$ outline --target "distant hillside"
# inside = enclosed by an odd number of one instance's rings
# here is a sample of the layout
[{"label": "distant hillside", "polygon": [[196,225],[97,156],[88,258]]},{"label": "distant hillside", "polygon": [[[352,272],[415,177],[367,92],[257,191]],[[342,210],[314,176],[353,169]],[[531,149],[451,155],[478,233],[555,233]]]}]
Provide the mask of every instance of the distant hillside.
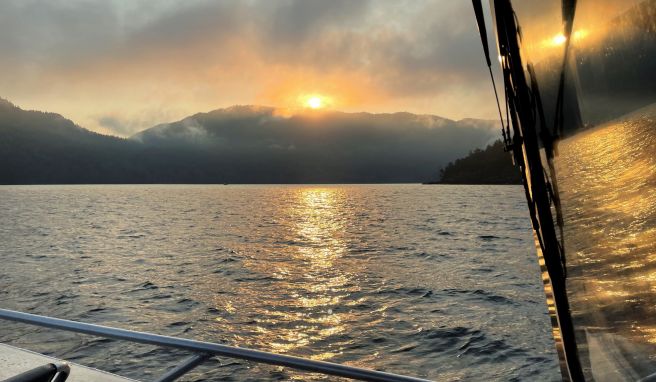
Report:
[{"label": "distant hillside", "polygon": [[495,122],[478,120],[454,121],[430,115],[416,115],[408,113],[380,114],[328,112],[301,114],[288,117],[277,116],[273,108],[253,106],[238,106],[195,115],[178,122],[160,125],[137,134],[132,139],[153,148],[187,152],[189,161],[211,163],[212,165],[197,169],[204,178],[253,183],[297,183],[420,182],[431,178],[436,167],[465,154],[474,148],[483,146],[494,134]]},{"label": "distant hillside", "polygon": [[466,157],[455,160],[442,169],[440,173],[440,180],[433,183],[452,184],[521,184],[521,180],[519,171],[513,164],[509,153],[504,152],[502,141],[497,141],[482,150],[478,149],[473,150]]},{"label": "distant hillside", "polygon": [[82,128],[58,114],[23,110],[0,98],[0,184],[59,183],[109,183],[120,182],[128,178],[134,178],[132,160],[137,151],[136,145],[126,140],[98,134]]},{"label": "distant hillside", "polygon": [[23,110],[6,101],[0,100],[0,184],[113,183],[352,183],[419,182],[429,179],[436,168],[482,145],[493,136],[494,122],[479,120],[454,121],[434,116],[405,113],[381,114],[325,112],[281,117],[271,108],[248,106],[235,107],[197,114],[174,123],[160,125],[144,131],[126,140],[90,132],[57,114]]}]

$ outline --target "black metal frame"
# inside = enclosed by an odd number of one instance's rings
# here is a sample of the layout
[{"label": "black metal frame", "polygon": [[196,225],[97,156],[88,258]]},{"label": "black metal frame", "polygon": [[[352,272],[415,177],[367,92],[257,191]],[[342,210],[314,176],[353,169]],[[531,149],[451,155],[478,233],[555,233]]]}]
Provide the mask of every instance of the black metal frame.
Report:
[{"label": "black metal frame", "polygon": [[[551,210],[552,197],[556,195],[548,179],[540,157],[541,147],[539,137],[537,118],[540,114],[534,112],[538,95],[533,93],[525,74],[530,67],[525,68],[521,54],[521,38],[520,29],[510,0],[493,0],[494,14],[506,95],[513,133],[511,146],[515,162],[521,172],[532,223],[544,260],[549,277],[555,308],[555,313],[562,340],[564,358],[566,362],[567,373],[562,376],[573,381],[582,381],[584,378],[580,362],[566,288],[566,271],[564,266],[562,248],[559,242]],[[575,6],[575,2],[566,1],[567,5]],[[547,140],[546,145],[553,143]]]},{"label": "black metal frame", "polygon": [[[575,381],[584,380],[566,290],[566,270],[562,244],[557,235],[551,208],[553,203],[562,238],[562,219],[554,170],[551,160],[554,154],[554,143],[562,129],[563,92],[569,37],[566,45],[562,68],[554,129],[551,133],[546,125],[538,86],[531,63],[524,66],[521,54],[521,32],[510,0],[493,0],[497,40],[499,48],[504,83],[507,117],[505,126],[491,68],[491,63],[481,0],[472,0],[487,63],[491,75],[500,116],[504,141],[507,150],[512,151],[514,162],[520,169],[532,223],[539,247],[538,256],[543,258],[548,300],[552,299],[556,326],[559,332],[557,339],[560,353],[564,379]],[[562,6],[566,37],[570,35],[576,6],[576,0],[563,0]],[[544,149],[549,164],[547,173],[540,156],[540,148]],[[510,124],[514,130],[511,138],[508,129]],[[526,76],[530,76],[530,86]]]}]

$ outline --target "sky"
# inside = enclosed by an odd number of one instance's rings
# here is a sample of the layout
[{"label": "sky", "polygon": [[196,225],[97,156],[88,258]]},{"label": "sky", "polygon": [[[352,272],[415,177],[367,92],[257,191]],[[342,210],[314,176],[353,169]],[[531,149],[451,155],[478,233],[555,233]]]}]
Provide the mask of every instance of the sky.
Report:
[{"label": "sky", "polygon": [[88,129],[117,136],[128,136],[157,124],[179,120],[190,115],[237,104],[274,106],[286,114],[305,109],[309,98],[319,97],[324,108],[349,112],[360,111],[383,113],[402,111],[437,115],[456,120],[464,118],[495,118],[496,108],[470,1],[454,0],[227,0],[223,1],[123,0],[10,0],[0,3],[0,96],[23,108],[57,112]]}]

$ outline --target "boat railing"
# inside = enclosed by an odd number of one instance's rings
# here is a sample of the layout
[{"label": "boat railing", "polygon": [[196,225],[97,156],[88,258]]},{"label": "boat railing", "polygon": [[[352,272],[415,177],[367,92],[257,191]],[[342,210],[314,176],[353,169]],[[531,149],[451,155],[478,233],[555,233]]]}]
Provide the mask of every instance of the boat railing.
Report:
[{"label": "boat railing", "polygon": [[388,382],[394,381],[405,382],[424,382],[428,380],[418,378],[340,364],[239,347],[162,335],[123,329],[56,318],[4,309],[0,309],[0,319],[38,326],[101,337],[188,351],[192,353],[190,357],[182,361],[154,381],[159,382],[167,382],[174,381],[209,359],[215,356],[234,358],[272,365],[282,366],[304,371],[348,378],[353,380]]}]

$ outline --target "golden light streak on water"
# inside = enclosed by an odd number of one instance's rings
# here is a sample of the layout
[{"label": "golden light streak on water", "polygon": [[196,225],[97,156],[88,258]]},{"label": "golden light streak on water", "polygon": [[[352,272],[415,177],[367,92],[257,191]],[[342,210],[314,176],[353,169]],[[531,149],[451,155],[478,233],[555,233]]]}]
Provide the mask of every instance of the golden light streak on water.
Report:
[{"label": "golden light streak on water", "polygon": [[[317,187],[304,187],[296,190],[290,201],[283,206],[288,239],[290,246],[278,257],[268,262],[256,261],[247,263],[260,273],[268,273],[277,275],[277,295],[291,296],[291,300],[276,301],[272,304],[264,305],[260,308],[262,317],[276,317],[269,326],[258,326],[258,342],[277,352],[287,353],[302,347],[310,346],[346,330],[343,322],[349,318],[349,313],[332,311],[340,306],[353,290],[351,273],[335,265],[346,252],[346,244],[343,239],[345,217],[349,212],[344,193],[335,188]],[[312,355],[314,359],[327,360],[340,353],[327,349]]]}]

